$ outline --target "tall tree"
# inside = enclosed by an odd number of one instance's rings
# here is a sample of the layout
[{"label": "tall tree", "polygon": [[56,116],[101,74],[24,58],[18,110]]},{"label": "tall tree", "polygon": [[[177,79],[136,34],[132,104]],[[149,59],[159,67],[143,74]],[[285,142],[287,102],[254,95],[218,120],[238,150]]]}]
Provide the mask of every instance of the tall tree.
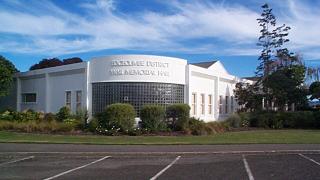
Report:
[{"label": "tall tree", "polygon": [[0,97],[8,95],[10,87],[12,86],[13,80],[13,76],[17,71],[17,70],[13,64],[8,60],[4,57],[0,55]]},{"label": "tall tree", "polygon": [[277,58],[278,57],[285,60],[289,58],[285,58],[290,56],[289,52],[287,48],[282,48],[283,44],[290,40],[287,38],[290,27],[284,24],[280,26],[276,27],[276,18],[273,14],[271,9],[268,4],[263,4],[262,9],[261,18],[257,19],[258,23],[261,28],[260,32],[261,34],[258,40],[257,46],[262,47],[261,53],[259,57],[260,64],[257,68],[256,75],[259,77],[265,77],[271,73],[274,67],[272,66]]},{"label": "tall tree", "polygon": [[288,49],[282,48],[283,44],[289,41],[286,37],[290,28],[284,24],[280,26],[276,27],[276,18],[273,14],[271,9],[268,4],[263,4],[262,9],[261,18],[257,19],[258,23],[261,28],[260,32],[261,34],[258,40],[257,46],[263,47],[261,53],[258,59],[259,59],[260,63],[256,71],[256,76],[260,78],[255,85],[261,88],[260,89],[259,93],[264,96],[264,100],[266,109],[269,110],[271,106],[273,98],[269,86],[268,88],[269,80],[269,75],[275,71],[280,67],[285,64],[292,59]]}]

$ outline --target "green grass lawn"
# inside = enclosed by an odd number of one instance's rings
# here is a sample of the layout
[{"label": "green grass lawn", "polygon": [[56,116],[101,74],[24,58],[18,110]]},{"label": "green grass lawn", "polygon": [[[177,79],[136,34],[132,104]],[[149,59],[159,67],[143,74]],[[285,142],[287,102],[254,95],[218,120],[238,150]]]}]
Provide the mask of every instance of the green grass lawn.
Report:
[{"label": "green grass lawn", "polygon": [[80,135],[60,135],[38,134],[20,133],[0,131],[0,142],[31,143],[63,143],[86,144],[127,144],[131,145],[136,144],[144,144],[148,145],[155,144],[261,144],[316,144],[320,143],[320,130],[258,130],[254,131],[227,132],[220,134],[208,136],[114,136]]}]

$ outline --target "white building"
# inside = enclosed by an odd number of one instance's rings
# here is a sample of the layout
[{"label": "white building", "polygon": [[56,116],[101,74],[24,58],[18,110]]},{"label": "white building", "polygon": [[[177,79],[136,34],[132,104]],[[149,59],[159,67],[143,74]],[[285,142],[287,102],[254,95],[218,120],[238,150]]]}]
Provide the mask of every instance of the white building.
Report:
[{"label": "white building", "polygon": [[[90,114],[94,114],[102,111],[107,105],[119,102],[132,104],[138,112],[143,105],[148,104],[158,104],[166,107],[167,106],[174,103],[188,103],[191,108],[190,115],[203,120],[208,121],[223,119],[236,110],[237,106],[233,91],[237,82],[242,80],[229,74],[220,62],[216,61],[188,64],[187,60],[176,58],[159,56],[143,55],[116,55],[105,57],[95,58],[90,61],[86,62],[18,73],[16,76],[16,92],[11,94],[10,101],[15,101],[16,108],[19,112],[30,108],[37,111],[52,112],[56,112],[63,106],[69,106],[74,112],[78,109],[83,108],[87,109]],[[3,99],[1,104],[10,102]]]}]

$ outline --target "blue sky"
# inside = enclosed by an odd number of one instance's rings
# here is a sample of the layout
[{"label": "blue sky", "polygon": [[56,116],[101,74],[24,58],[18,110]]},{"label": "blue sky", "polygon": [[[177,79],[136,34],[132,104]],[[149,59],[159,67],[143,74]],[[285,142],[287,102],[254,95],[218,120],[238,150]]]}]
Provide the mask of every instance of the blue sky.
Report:
[{"label": "blue sky", "polygon": [[[80,57],[85,60],[89,60],[93,57],[115,54],[146,54],[163,55],[184,58],[191,62],[214,60],[220,60],[229,72],[238,76],[252,76],[258,63],[259,49],[256,44],[259,33],[259,27],[256,20],[259,16],[263,1],[259,0],[211,0],[86,0],[82,1],[78,0],[0,0],[0,54],[11,60],[21,71],[25,71],[33,64],[44,58],[58,57],[62,59],[69,57]],[[320,0],[266,0],[274,10],[279,25],[284,23],[292,27],[289,37],[290,41],[286,46],[292,51],[301,55],[307,65],[320,66]]]}]

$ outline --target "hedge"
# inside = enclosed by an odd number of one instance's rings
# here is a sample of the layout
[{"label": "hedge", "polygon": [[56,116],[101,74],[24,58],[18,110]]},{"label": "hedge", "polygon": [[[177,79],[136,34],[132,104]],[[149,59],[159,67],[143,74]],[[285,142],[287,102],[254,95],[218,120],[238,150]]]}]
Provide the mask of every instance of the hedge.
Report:
[{"label": "hedge", "polygon": [[132,129],[135,122],[136,113],[132,105],[128,104],[116,103],[117,104],[112,104],[106,107],[105,111],[97,115],[97,119],[102,128],[105,128],[109,130],[114,129],[118,129],[118,130],[123,132]]},{"label": "hedge", "polygon": [[307,111],[285,112],[273,112],[259,111],[261,112],[241,113],[237,114],[239,115],[234,115],[228,118],[227,121],[233,127],[245,127],[248,125],[251,127],[274,128],[272,129],[291,128],[316,129],[320,127],[320,111]]},{"label": "hedge", "polygon": [[188,125],[188,124],[190,117],[190,108],[188,104],[174,104],[167,107],[166,114],[168,121],[168,123],[172,129],[178,131],[185,130]]},{"label": "hedge", "polygon": [[146,105],[144,106],[143,106],[140,113],[140,117],[142,124],[141,124],[143,129],[144,128],[148,129],[153,132],[157,131],[161,131],[166,129],[165,116],[165,110],[163,107],[155,105]]}]

